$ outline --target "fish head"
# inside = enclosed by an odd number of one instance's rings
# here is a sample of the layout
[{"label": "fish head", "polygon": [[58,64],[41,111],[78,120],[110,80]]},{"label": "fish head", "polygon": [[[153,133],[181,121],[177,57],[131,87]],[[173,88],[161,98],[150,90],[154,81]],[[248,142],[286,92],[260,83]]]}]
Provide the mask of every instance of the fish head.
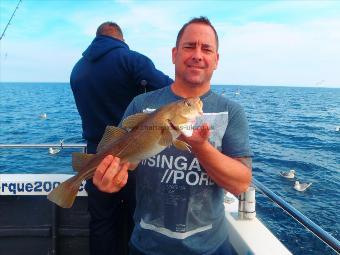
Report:
[{"label": "fish head", "polygon": [[177,101],[169,105],[167,120],[171,128],[178,133],[182,134],[186,136],[191,136],[193,132],[195,121],[197,117],[203,115],[203,104],[199,97],[192,98],[188,98]]}]

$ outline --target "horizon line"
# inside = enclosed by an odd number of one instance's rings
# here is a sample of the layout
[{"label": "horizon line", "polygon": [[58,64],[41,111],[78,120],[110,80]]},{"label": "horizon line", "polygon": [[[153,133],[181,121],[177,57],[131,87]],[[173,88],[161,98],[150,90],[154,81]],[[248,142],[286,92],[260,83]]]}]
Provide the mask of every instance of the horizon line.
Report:
[{"label": "horizon line", "polygon": [[[340,85],[321,85],[323,86],[317,85],[293,85],[273,84],[267,85],[261,84],[211,84],[211,86],[249,86],[268,87],[287,87],[306,88],[340,88]],[[65,81],[30,81],[26,82],[18,81],[0,81],[0,84],[6,84],[4,83],[10,84],[8,83],[19,84],[33,84],[31,83],[46,84],[50,83],[59,84],[69,84],[69,82]]]}]

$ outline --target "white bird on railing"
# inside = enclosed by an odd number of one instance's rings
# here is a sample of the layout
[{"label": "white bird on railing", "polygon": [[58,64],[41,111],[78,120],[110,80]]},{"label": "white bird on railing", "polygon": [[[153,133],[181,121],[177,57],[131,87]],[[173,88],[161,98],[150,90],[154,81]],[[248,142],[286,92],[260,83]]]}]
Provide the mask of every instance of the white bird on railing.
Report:
[{"label": "white bird on railing", "polygon": [[60,142],[60,148],[56,148],[50,147],[49,150],[49,154],[53,155],[59,153],[63,147],[64,139],[61,139]]},{"label": "white bird on railing", "polygon": [[301,192],[306,190],[306,189],[312,185],[312,183],[299,183],[299,181],[295,181],[294,188],[295,190],[300,191],[301,191]]},{"label": "white bird on railing", "polygon": [[291,179],[295,178],[295,170],[292,169],[287,172],[285,172],[281,171],[280,174],[281,176],[286,178]]},{"label": "white bird on railing", "polygon": [[49,151],[49,154],[53,155],[59,153],[60,151],[60,149],[58,148],[54,148],[50,147],[48,151]]}]

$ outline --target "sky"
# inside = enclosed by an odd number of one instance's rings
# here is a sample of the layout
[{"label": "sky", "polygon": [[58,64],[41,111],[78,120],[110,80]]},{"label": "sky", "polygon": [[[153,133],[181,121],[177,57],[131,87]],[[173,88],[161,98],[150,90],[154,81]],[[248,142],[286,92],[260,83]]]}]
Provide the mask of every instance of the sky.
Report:
[{"label": "sky", "polygon": [[[219,52],[220,56],[219,65],[212,78],[212,85],[253,85],[286,86],[340,87],[340,1],[295,0],[277,1],[220,1],[191,0],[187,1],[174,0],[162,1],[133,1],[121,0],[117,1],[101,0],[94,1],[74,0],[23,0],[0,42],[0,82],[68,82],[71,69],[94,38],[96,29],[104,21],[115,21],[121,26],[126,41],[130,48],[143,54],[152,59],[157,68],[174,78],[174,67],[171,60],[171,50],[175,43],[177,34],[182,25],[193,17],[204,16],[209,18],[219,34],[220,44]],[[2,34],[19,0],[1,0],[0,5],[0,33]]]}]

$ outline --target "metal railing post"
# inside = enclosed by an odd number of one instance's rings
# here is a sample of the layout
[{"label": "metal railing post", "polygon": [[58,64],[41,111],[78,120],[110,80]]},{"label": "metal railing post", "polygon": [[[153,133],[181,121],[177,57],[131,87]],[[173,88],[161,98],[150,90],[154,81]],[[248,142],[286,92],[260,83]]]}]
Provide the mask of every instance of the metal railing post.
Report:
[{"label": "metal railing post", "polygon": [[51,240],[51,255],[57,255],[58,253],[58,208],[55,203],[51,203],[52,214],[51,231]]}]

